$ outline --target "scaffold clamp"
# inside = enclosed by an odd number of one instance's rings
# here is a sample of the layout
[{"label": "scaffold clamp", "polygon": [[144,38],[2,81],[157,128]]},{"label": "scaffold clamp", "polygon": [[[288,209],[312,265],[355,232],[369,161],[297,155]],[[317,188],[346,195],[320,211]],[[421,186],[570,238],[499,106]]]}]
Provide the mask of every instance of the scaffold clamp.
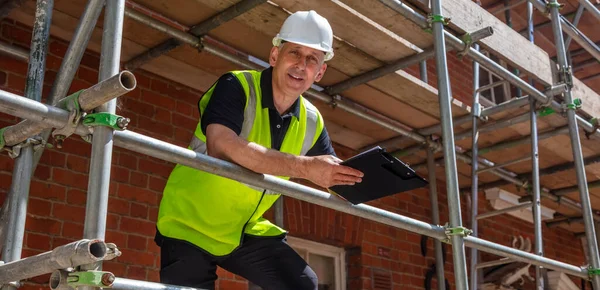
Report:
[{"label": "scaffold clamp", "polygon": [[549,8],[553,8],[555,7],[559,9],[559,10],[563,8],[564,6],[564,4],[559,3],[556,1],[551,1],[546,4],[546,6]]},{"label": "scaffold clamp", "polygon": [[538,116],[540,117],[544,117],[552,114],[556,112],[553,108],[549,107],[544,107],[544,108],[539,110],[538,112]]},{"label": "scaffold clamp", "polygon": [[115,130],[124,130],[128,124],[131,119],[127,118],[113,114],[104,112],[95,113],[86,115],[83,121],[83,125],[90,126],[102,126],[109,127]]},{"label": "scaffold clamp", "polygon": [[449,243],[451,243],[451,237],[454,236],[460,236],[465,237],[470,235],[474,232],[473,231],[464,227],[460,226],[461,227],[451,227],[445,226],[445,233],[447,237],[444,241],[444,242]]},{"label": "scaffold clamp", "polygon": [[441,15],[431,14],[429,14],[427,18],[428,26],[428,28],[424,29],[426,32],[431,33],[433,24],[434,23],[438,22],[443,24],[444,25],[448,25],[451,19],[450,17],[445,17]]},{"label": "scaffold clamp", "polygon": [[[589,132],[585,131],[585,135],[588,140],[589,140],[594,133],[599,129],[600,129],[600,123],[598,119],[598,118],[595,117],[591,119],[589,121],[593,127],[592,128],[591,132]],[[1,130],[0,132],[1,134]],[[1,139],[1,135],[0,137]]]},{"label": "scaffold clamp", "polygon": [[68,274],[67,279],[67,284],[71,287],[76,288],[80,286],[110,287],[114,283],[115,277],[113,273],[102,271],[82,271],[80,272],[73,272]]},{"label": "scaffold clamp", "polygon": [[600,275],[600,269],[596,268],[594,268],[591,266],[589,266],[587,270],[588,272],[589,277],[592,278],[593,276],[597,276]]},{"label": "scaffold clamp", "polygon": [[463,50],[459,51],[457,54],[459,58],[460,59],[468,53],[470,48],[473,43],[473,39],[471,33],[466,32],[462,37],[462,41],[464,42],[464,46]]},{"label": "scaffold clamp", "polygon": [[573,110],[577,110],[581,108],[582,104],[582,100],[577,98],[578,99],[573,99],[573,102],[568,104],[563,104],[563,109],[566,110],[568,109]]},{"label": "scaffold clamp", "polygon": [[560,81],[567,85],[567,86],[569,89],[573,87],[573,77],[572,70],[571,66],[562,66],[564,67],[560,68],[559,73]]},{"label": "scaffold clamp", "polygon": [[57,129],[52,132],[52,135],[56,143],[57,148],[62,148],[62,144],[65,139],[70,136],[74,133],[82,117],[81,107],[79,103],[79,97],[83,89],[64,98],[61,102],[65,109],[69,110],[69,120],[65,126],[61,128]]}]

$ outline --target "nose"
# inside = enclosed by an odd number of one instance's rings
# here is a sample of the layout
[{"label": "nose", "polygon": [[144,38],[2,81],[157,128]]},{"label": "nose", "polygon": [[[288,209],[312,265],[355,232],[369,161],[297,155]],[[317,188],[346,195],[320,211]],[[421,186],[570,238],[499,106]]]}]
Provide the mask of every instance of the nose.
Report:
[{"label": "nose", "polygon": [[302,57],[299,57],[296,62],[295,67],[303,71],[304,71],[307,66],[307,62],[306,58]]}]

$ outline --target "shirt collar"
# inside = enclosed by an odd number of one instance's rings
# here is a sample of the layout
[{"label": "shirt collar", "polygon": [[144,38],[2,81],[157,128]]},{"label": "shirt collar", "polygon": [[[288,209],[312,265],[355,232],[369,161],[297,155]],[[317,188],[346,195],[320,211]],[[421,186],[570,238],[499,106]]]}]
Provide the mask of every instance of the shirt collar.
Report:
[{"label": "shirt collar", "polygon": [[[273,68],[270,67],[262,71],[261,76],[260,83],[262,95],[262,107],[272,109],[277,111],[274,105],[273,97],[272,80],[272,72]],[[300,110],[300,98],[297,99],[292,105],[288,114],[294,115],[299,120]]]}]

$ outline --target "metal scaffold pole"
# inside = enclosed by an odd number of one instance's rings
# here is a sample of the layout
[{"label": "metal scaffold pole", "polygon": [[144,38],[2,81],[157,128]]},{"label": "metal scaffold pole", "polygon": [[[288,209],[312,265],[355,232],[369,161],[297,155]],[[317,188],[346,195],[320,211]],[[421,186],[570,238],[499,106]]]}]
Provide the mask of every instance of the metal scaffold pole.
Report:
[{"label": "metal scaffold pole", "polygon": [[[481,108],[479,101],[480,92],[479,87],[479,76],[480,74],[479,63],[473,61],[473,92],[472,117],[472,146],[471,157],[473,161],[471,164],[471,177],[472,181],[471,192],[471,211],[470,224],[473,236],[478,236],[478,223],[477,219],[478,211],[478,167],[479,163],[474,161],[478,159],[478,141],[479,137],[478,128],[478,124],[480,116]],[[470,248],[470,289],[478,289],[478,270],[476,266],[479,261],[477,248]],[[479,50],[479,45],[475,44],[474,49]]]},{"label": "metal scaffold pole", "polygon": [[[427,152],[428,169],[429,185],[429,189],[430,201],[432,213],[432,223],[436,225],[440,224],[439,212],[439,208],[437,187],[435,167],[434,158],[434,152],[430,148]],[[438,290],[445,290],[444,259],[442,248],[442,242],[438,240],[434,240],[434,247],[436,264],[436,274],[437,280]]]},{"label": "metal scaffold pole", "polygon": [[[559,13],[560,4],[555,0],[548,3],[550,11],[554,36],[555,45],[557,49],[557,59],[559,67],[559,81],[569,84],[566,92],[563,94],[564,98],[564,102],[563,106],[566,111],[572,150],[582,211],[586,235],[587,245],[587,260],[591,268],[596,269],[600,269],[600,261],[594,225],[594,221],[587,183],[587,178],[585,172],[585,168],[579,134],[579,128],[576,117],[576,105],[571,93],[572,81],[572,74],[569,65],[568,67],[561,25],[561,16]],[[591,276],[593,287],[600,290],[600,276],[596,275]]]},{"label": "metal scaffold pole", "polygon": [[[536,102],[532,97],[530,100],[530,114],[531,148],[532,175],[531,178],[532,182],[531,184],[532,206],[535,240],[534,248],[537,255],[543,256],[543,241],[541,221],[541,196],[540,191],[541,187],[540,183],[539,166],[538,137],[537,122]],[[536,266],[535,271],[536,286],[538,290],[544,290],[543,268]]]},{"label": "metal scaffold pole", "polygon": [[[439,225],[440,221],[437,185],[436,174],[435,170],[436,166],[434,162],[434,156],[435,152],[430,147],[427,151],[427,153],[429,188],[430,201],[432,214],[432,223],[435,225]],[[438,240],[434,240],[434,245],[437,286],[438,290],[446,290],[444,268],[445,261],[442,249],[442,242]],[[427,84],[428,81],[426,60],[419,62],[420,79]]]},{"label": "metal scaffold pole", "polygon": [[[106,126],[96,126],[92,138],[92,150],[86,206],[86,216],[84,226],[84,238],[105,240],[107,210],[108,206],[111,164],[113,145],[113,128]],[[106,3],[99,73],[99,82],[119,74],[122,34],[125,0],[111,0]],[[115,114],[117,100],[113,99],[95,109],[96,114]],[[82,266],[81,270],[101,270],[101,262]]]},{"label": "metal scaffold pole", "polygon": [[468,290],[467,272],[465,251],[461,212],[457,171],[456,156],[453,129],[453,122],[451,110],[451,99],[450,84],[447,64],[444,25],[445,20],[442,15],[442,7],[441,0],[432,0],[432,21],[435,52],[436,69],[441,121],[442,123],[442,136],[447,188],[449,219],[449,230],[454,233],[451,238],[456,289],[461,290]]},{"label": "metal scaffold pole", "polygon": [[[56,76],[49,95],[46,102],[51,105],[55,105],[58,101],[66,96],[71,86],[72,81],[76,73],[98,18],[101,13],[105,0],[89,0],[84,11],[79,20],[78,25],[72,38],[65,54],[59,70]],[[45,148],[42,148],[34,153],[33,170],[34,172]],[[42,132],[42,138],[47,141],[50,136],[51,130],[49,129]]]},{"label": "metal scaffold pole", "polygon": [[[12,152],[17,155],[13,172],[12,181],[6,202],[8,206],[3,214],[8,214],[6,228],[1,231],[6,233],[3,246],[2,257],[4,263],[16,261],[21,258],[27,213],[30,184],[33,173],[32,165],[34,145],[37,141],[33,138],[12,147]],[[34,21],[25,92],[25,97],[34,101],[41,102],[46,60],[54,0],[38,0],[36,6],[36,16]],[[18,288],[18,281],[1,286],[3,290],[14,289]],[[5,146],[1,144],[0,148]]]}]

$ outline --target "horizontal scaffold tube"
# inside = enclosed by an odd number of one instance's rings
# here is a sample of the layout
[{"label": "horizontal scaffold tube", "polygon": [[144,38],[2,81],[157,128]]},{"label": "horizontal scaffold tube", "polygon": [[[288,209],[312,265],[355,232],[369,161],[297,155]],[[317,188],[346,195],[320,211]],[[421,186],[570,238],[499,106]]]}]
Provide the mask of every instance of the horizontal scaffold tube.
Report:
[{"label": "horizontal scaffold tube", "polygon": [[[91,110],[107,102],[108,101],[132,91],[136,86],[136,81],[134,75],[130,72],[124,71],[91,87],[72,95],[77,100],[71,100],[71,96],[62,99],[57,103],[57,107],[66,109],[68,101],[77,101],[78,109],[83,112]],[[4,146],[12,146],[24,141],[28,138],[41,132],[45,129],[52,127],[43,122],[37,122],[33,120],[27,119],[17,124],[7,127],[3,132]]]},{"label": "horizontal scaffold tube", "polygon": [[[237,165],[183,148],[166,142],[129,131],[114,131],[114,145],[139,153],[144,154],[170,162],[175,162],[224,177],[236,180],[251,185],[268,189],[297,199],[316,204],[342,212],[419,234],[426,235],[441,240],[446,240],[445,228],[438,225],[434,225],[364,204],[354,205],[342,200],[336,196],[323,191],[269,175],[258,174]],[[0,91],[0,111],[19,117],[28,116],[33,119],[46,120],[50,123],[64,126],[64,116],[68,115],[67,111],[26,99],[4,91]],[[509,257],[519,261],[524,261],[581,277],[587,277],[587,270],[583,269],[570,265],[476,238],[469,237],[465,239],[466,244],[483,251]]]},{"label": "horizontal scaffold tube", "polygon": [[100,261],[106,258],[108,253],[107,245],[103,242],[98,240],[90,240],[84,239],[58,247],[51,251],[19,260],[0,265],[0,284],[10,283],[12,281],[18,281],[50,273],[58,269],[63,269]]}]

